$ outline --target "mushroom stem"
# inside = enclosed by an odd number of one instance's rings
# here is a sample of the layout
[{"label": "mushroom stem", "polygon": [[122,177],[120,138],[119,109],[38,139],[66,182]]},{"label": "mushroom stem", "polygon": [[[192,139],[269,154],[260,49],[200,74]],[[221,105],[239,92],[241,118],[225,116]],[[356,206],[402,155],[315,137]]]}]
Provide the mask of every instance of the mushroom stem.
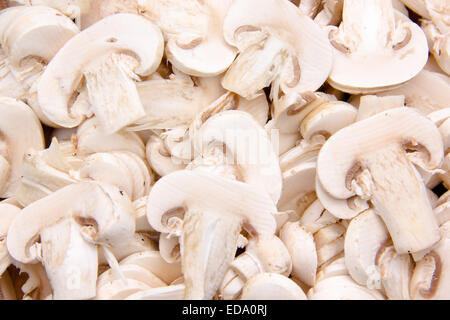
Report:
[{"label": "mushroom stem", "polygon": [[42,260],[53,290],[53,299],[89,299],[95,297],[96,293],[96,289],[98,262],[98,258],[97,247],[85,241],[80,232],[80,226],[74,220],[69,218],[61,221],[52,226],[45,229],[41,232],[42,254]]},{"label": "mushroom stem", "polygon": [[182,267],[186,287],[185,292],[185,299],[212,299],[219,288],[227,271],[235,256],[237,248],[238,240],[241,229],[241,220],[235,216],[220,214],[205,210],[199,210],[191,209],[186,212],[183,225],[183,231],[181,239]]},{"label": "mushroom stem", "polygon": [[358,185],[371,199],[376,211],[384,221],[393,241],[396,250],[399,254],[424,250],[429,248],[440,239],[439,227],[426,193],[426,189],[420,176],[409,160],[406,152],[398,145],[392,145],[372,154],[365,159],[366,169],[370,172],[366,181],[361,180],[362,175],[357,176],[357,182],[353,181],[352,186]]},{"label": "mushroom stem", "polygon": [[146,115],[143,107],[135,84],[136,76],[132,71],[138,64],[137,60],[129,55],[112,53],[108,58],[97,61],[93,63],[85,70],[84,74],[89,95],[93,110],[98,120],[100,125],[105,133],[113,133],[125,126],[132,123]]},{"label": "mushroom stem", "polygon": [[285,44],[280,40],[274,36],[270,36],[265,40],[262,49],[260,44],[253,45],[241,52],[225,75],[222,81],[223,87],[228,90],[237,93],[249,100],[256,98],[254,93],[270,85],[273,80],[277,77],[287,58],[287,52]]},{"label": "mushroom stem", "polygon": [[353,35],[350,46],[358,43],[359,50],[377,51],[381,48],[385,47],[389,44],[392,37],[392,32],[395,28],[395,24],[394,11],[391,0],[345,0],[343,8],[343,23],[344,32],[348,35]]}]

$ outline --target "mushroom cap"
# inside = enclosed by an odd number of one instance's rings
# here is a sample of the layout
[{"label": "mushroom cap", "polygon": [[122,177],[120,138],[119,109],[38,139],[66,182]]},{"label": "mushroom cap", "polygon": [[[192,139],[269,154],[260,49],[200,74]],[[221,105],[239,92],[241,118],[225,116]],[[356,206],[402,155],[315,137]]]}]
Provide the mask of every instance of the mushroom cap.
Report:
[{"label": "mushroom cap", "polygon": [[275,232],[276,224],[273,215],[277,210],[272,200],[262,188],[237,181],[198,171],[180,170],[169,174],[158,180],[152,188],[148,197],[147,210],[147,217],[151,226],[159,232],[170,233],[170,229],[163,223],[164,215],[169,213],[175,209],[182,208],[188,211],[191,206],[199,210],[210,211],[219,214],[240,216],[243,223],[250,228],[250,233],[255,233],[255,236],[262,236],[271,235]]},{"label": "mushroom cap", "polygon": [[[409,80],[419,73],[426,64],[428,57],[428,46],[426,37],[422,29],[408,18],[399,12],[395,12],[395,24],[399,26],[403,26],[409,30],[404,32],[405,36],[398,42],[409,41],[402,47],[396,48],[391,39],[386,47],[380,48],[374,44],[368,51],[367,46],[363,46],[359,51],[358,47],[348,54],[333,47],[334,57],[333,67],[328,80],[331,85],[336,88],[343,91],[353,93],[366,93],[382,91],[405,82]],[[347,37],[345,32],[354,33],[352,45],[362,40],[356,38],[364,36],[358,34],[359,29],[352,29],[352,26],[346,26],[345,21],[350,16],[345,14],[346,8],[344,4],[343,26],[341,25],[339,33],[344,32],[343,38]],[[374,9],[373,7],[374,12],[379,12],[378,3]],[[360,7],[366,5],[361,2]],[[355,28],[363,28],[363,26],[358,26]],[[352,11],[351,17],[355,18]],[[354,7],[353,11],[358,10]],[[367,17],[366,21],[370,21]]]},{"label": "mushroom cap", "polygon": [[249,184],[264,188],[272,198],[276,204],[281,196],[282,182],[281,171],[279,165],[279,161],[272,144],[266,132],[251,115],[243,111],[233,110],[229,110],[217,114],[209,118],[196,133],[194,139],[194,145],[197,151],[207,150],[208,145],[212,142],[218,143],[223,143],[231,153],[225,155],[227,158],[231,156],[234,165],[238,167],[243,181]]},{"label": "mushroom cap", "polygon": [[[376,151],[387,145],[396,144],[400,146],[410,143],[424,147],[426,161],[418,164],[428,169],[439,167],[443,157],[443,147],[441,135],[434,123],[414,110],[407,108],[395,108],[380,113],[369,118],[355,123],[340,130],[327,140],[319,153],[317,164],[317,173],[321,184],[328,193],[337,199],[345,199],[354,195],[346,186],[346,176],[356,161],[365,154]],[[414,163],[418,159],[412,159]]]},{"label": "mushroom cap", "polygon": [[296,57],[301,72],[299,82],[292,86],[288,85],[295,76],[295,72],[290,71],[294,68],[289,65],[288,70],[282,70],[281,87],[284,92],[296,92],[315,91],[325,82],[331,70],[333,57],[332,49],[325,32],[296,6],[288,1],[280,0],[234,0],[225,18],[223,29],[225,41],[241,50],[243,49],[238,40],[237,32],[244,33],[246,28],[254,29],[259,28],[285,43],[292,56]]},{"label": "mushroom cap", "polygon": [[[8,163],[0,164],[0,168],[7,164],[9,168],[9,175],[6,171],[6,184],[0,186],[0,197],[8,198],[12,196],[19,183],[22,169],[22,160],[26,152],[30,149],[40,150],[44,148],[44,139],[42,127],[38,119],[32,109],[22,102],[12,98],[6,97],[0,97],[0,112],[1,116],[0,121],[0,159],[3,158]],[[2,180],[1,177],[5,172],[0,172],[0,181]],[[22,129],[17,128],[19,123]]]},{"label": "mushroom cap", "polygon": [[68,18],[55,9],[45,6],[31,6],[29,7],[23,7],[15,14],[13,23],[9,23],[2,31],[0,37],[0,41],[5,52],[8,56],[8,61],[15,66],[19,66],[23,59],[29,57],[38,57],[44,61],[49,62],[60,48],[72,37],[80,32],[78,27]]},{"label": "mushroom cap", "polygon": [[307,300],[306,296],[302,289],[292,280],[285,276],[274,273],[259,273],[248,280],[243,287],[240,300]]},{"label": "mushroom cap", "polygon": [[82,78],[83,69],[92,61],[111,53],[121,53],[130,54],[137,59],[139,64],[134,71],[137,75],[145,76],[150,74],[156,70],[162,58],[164,42],[162,34],[158,27],[146,19],[138,15],[122,13],[106,17],[73,37],[60,49],[48,65],[38,83],[38,101],[45,116],[58,125],[65,127],[73,127],[79,125],[84,119],[84,115],[70,112],[70,101]]},{"label": "mushroom cap", "polygon": [[41,230],[53,225],[64,218],[74,218],[76,222],[83,226],[81,231],[85,240],[98,244],[106,244],[113,245],[131,239],[135,230],[135,223],[134,210],[131,202],[127,196],[116,187],[104,183],[92,182],[83,182],[76,184],[71,184],[53,193],[46,197],[36,201],[24,208],[21,212],[13,221],[8,231],[7,244],[8,250],[13,258],[24,263],[36,263],[38,253],[34,244],[39,237]]}]

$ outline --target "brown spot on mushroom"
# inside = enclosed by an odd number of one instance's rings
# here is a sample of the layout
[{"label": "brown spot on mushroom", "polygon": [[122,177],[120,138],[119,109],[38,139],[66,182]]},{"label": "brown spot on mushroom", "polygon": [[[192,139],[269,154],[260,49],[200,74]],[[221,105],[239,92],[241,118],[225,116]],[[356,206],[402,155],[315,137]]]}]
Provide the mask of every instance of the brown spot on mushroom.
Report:
[{"label": "brown spot on mushroom", "polygon": [[243,223],[243,227],[247,232],[250,236],[255,238],[258,237],[258,233],[254,227],[252,226],[248,220],[245,220]]},{"label": "brown spot on mushroom", "polygon": [[83,226],[92,227],[95,231],[96,233],[98,230],[98,225],[95,219],[87,217],[82,217],[78,216],[74,219],[79,225]]},{"label": "brown spot on mushroom", "polygon": [[375,265],[379,265],[381,257],[388,247],[392,246],[392,241],[391,239],[387,239],[380,247],[377,252],[375,258]]},{"label": "brown spot on mushroom", "polygon": [[298,59],[296,56],[291,56],[293,71],[293,78],[290,82],[286,84],[289,88],[293,88],[294,87],[299,83],[301,76],[301,70]]},{"label": "brown spot on mushroom", "polygon": [[331,30],[328,35],[329,40],[331,45],[336,49],[341,52],[345,54],[350,54],[351,52],[350,48],[341,43],[336,41],[333,37],[336,31],[335,30]]},{"label": "brown spot on mushroom", "polygon": [[433,297],[436,293],[439,284],[439,280],[442,272],[442,263],[440,257],[435,251],[432,251],[426,255],[423,259],[432,260],[430,259],[434,260],[435,268],[433,274],[431,278],[430,286],[428,289],[422,288],[419,289],[419,293],[425,298],[429,299]]},{"label": "brown spot on mushroom", "polygon": [[108,38],[106,41],[106,42],[113,43],[117,42],[118,41],[117,38],[111,37],[112,38]]},{"label": "brown spot on mushroom", "polygon": [[345,185],[348,190],[351,190],[351,184],[352,182],[358,174],[359,175],[362,171],[362,167],[360,163],[361,162],[356,162],[349,170],[347,173],[345,180]]},{"label": "brown spot on mushroom", "polygon": [[192,49],[199,45],[204,40],[200,37],[199,37],[192,40],[188,43],[182,43],[177,40],[176,43],[179,48],[187,50]]},{"label": "brown spot on mushroom", "polygon": [[395,44],[391,47],[395,50],[398,50],[403,48],[404,47],[410,42],[412,35],[411,31],[408,27],[406,30],[407,32],[404,39],[396,44]]},{"label": "brown spot on mushroom", "polygon": [[185,208],[183,207],[175,207],[177,208],[173,208],[167,211],[162,215],[161,220],[162,225],[167,226],[169,226],[168,225],[170,218],[176,217],[182,219],[184,218],[185,210]]}]

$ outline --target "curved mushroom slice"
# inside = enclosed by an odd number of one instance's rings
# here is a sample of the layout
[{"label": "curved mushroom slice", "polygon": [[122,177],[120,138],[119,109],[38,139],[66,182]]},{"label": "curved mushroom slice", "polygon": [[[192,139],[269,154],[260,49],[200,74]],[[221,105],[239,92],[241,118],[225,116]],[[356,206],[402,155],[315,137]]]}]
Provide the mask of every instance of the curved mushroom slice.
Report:
[{"label": "curved mushroom slice", "polygon": [[317,253],[313,235],[305,230],[298,222],[288,222],[280,229],[280,238],[286,246],[292,259],[292,275],[306,284],[310,286],[313,286],[316,280],[317,266]]},{"label": "curved mushroom slice", "polygon": [[413,266],[413,262],[409,254],[399,254],[395,252],[392,242],[388,239],[379,250],[375,259],[378,273],[374,272],[373,275],[374,279],[373,283],[377,285],[380,279],[387,297],[392,300],[410,300],[409,288]]},{"label": "curved mushroom slice", "polygon": [[345,102],[337,101],[335,102],[330,102],[322,104],[313,110],[302,120],[299,128],[301,134],[306,141],[311,141],[317,135],[323,136],[325,140],[327,139],[337,131],[355,122],[357,114],[357,109],[350,104]]},{"label": "curved mushroom slice", "polygon": [[[1,116],[0,125],[0,197],[5,198],[12,197],[18,186],[22,172],[22,160],[27,151],[30,149],[40,150],[44,148],[44,140],[42,127],[38,119],[32,110],[25,104],[12,98],[4,97],[0,97],[0,112]],[[17,123],[20,123],[23,129],[18,131]]]},{"label": "curved mushroom slice", "polygon": [[43,6],[35,6],[31,7],[18,7],[13,10],[3,11],[1,21],[5,21],[5,16],[14,11],[13,23],[8,23],[0,30],[0,42],[7,57],[5,61],[5,71],[12,75],[17,83],[17,87],[21,87],[23,91],[20,96],[8,92],[7,95],[23,99],[27,102],[45,124],[54,125],[48,118],[44,116],[35,98],[36,94],[34,89],[35,85],[42,73],[45,66],[53,57],[56,53],[68,40],[79,32],[77,26],[68,18],[64,16],[57,10]]},{"label": "curved mushroom slice", "polygon": [[282,181],[278,158],[269,139],[265,130],[248,114],[242,111],[231,110],[222,112],[208,119],[195,134],[194,139],[195,150],[199,150],[200,154],[207,149],[211,142],[218,143],[223,143],[229,153],[225,152],[226,159],[224,159],[226,163],[234,165],[238,169],[239,180],[244,181],[249,184],[261,187],[266,190],[276,204],[280,197],[282,186]]},{"label": "curved mushroom slice", "polygon": [[[228,43],[238,48],[239,55],[225,75],[222,81],[223,87],[250,100],[259,90],[272,84],[272,94],[274,100],[278,99],[278,92],[285,93],[315,91],[324,83],[330,72],[332,65],[332,50],[324,31],[291,2],[278,0],[239,0],[233,2],[224,21],[224,37]],[[252,12],[251,16],[247,12]]]},{"label": "curved mushroom slice", "polygon": [[388,229],[398,253],[417,252],[428,249],[440,239],[439,229],[423,182],[412,162],[426,169],[432,170],[441,164],[443,152],[442,138],[435,125],[429,120],[409,108],[396,108],[378,114],[365,120],[357,122],[339,131],[328,140],[320,151],[317,164],[317,175],[323,187],[332,197],[345,200],[355,196],[370,200],[376,211],[382,218]]},{"label": "curved mushroom slice", "polygon": [[308,291],[307,296],[309,300],[385,300],[382,294],[376,290],[372,290],[359,285],[348,275],[341,275],[323,279],[323,280],[315,284],[316,285]]},{"label": "curved mushroom slice", "polygon": [[275,223],[272,213],[277,212],[272,200],[261,188],[200,171],[193,171],[181,170],[165,176],[156,182],[152,189],[148,198],[147,215],[149,222],[156,231],[167,233],[172,233],[171,224],[180,219],[172,216],[176,209],[184,208],[184,220],[182,224],[181,250],[183,273],[185,278],[186,290],[185,299],[211,299],[222,282],[225,273],[234,257],[237,246],[238,238],[242,225],[255,237],[262,239],[275,233]]},{"label": "curved mushroom slice", "polygon": [[225,71],[232,63],[236,55],[236,50],[227,44],[223,37],[223,22],[231,2],[230,0],[223,1],[207,0],[203,1],[191,0],[182,1],[172,0],[161,1],[157,0],[146,0],[143,6],[143,15],[159,26],[163,32],[167,42],[166,53],[168,60],[178,69],[187,74],[204,77],[217,75]]},{"label": "curved mushroom slice", "polygon": [[287,277],[276,273],[261,273],[254,276],[246,282],[239,300],[307,300],[306,296],[302,289],[293,281]]},{"label": "curved mushroom slice", "polygon": [[146,158],[148,162],[151,167],[158,175],[163,176],[175,171],[184,169],[188,163],[183,163],[186,162],[171,155],[171,153],[167,149],[162,139],[156,135],[152,135],[149,139],[146,145]]},{"label": "curved mushroom slice", "polygon": [[[66,299],[75,298],[91,298],[95,293],[95,285],[97,274],[97,267],[92,268],[92,264],[97,261],[97,244],[113,246],[130,240],[134,233],[135,225],[133,208],[129,199],[118,189],[110,185],[91,182],[83,182],[65,187],[27,206],[13,221],[9,230],[7,240],[7,248],[13,258],[23,263],[35,263],[41,260],[52,277],[53,296]],[[90,280],[81,288],[76,285],[76,280],[81,281],[77,276]],[[69,281],[61,282],[61,277],[66,277],[73,274],[75,283]],[[84,270],[85,256],[89,256],[90,265]],[[40,236],[42,243],[36,243]],[[61,241],[62,236],[66,241]]]},{"label": "curved mushroom slice", "polygon": [[421,25],[427,37],[430,50],[440,68],[450,76],[450,4],[445,1],[427,0],[425,3],[426,8],[431,18],[431,21],[427,20],[422,21]]},{"label": "curved mushroom slice", "polygon": [[6,245],[6,239],[9,227],[10,227],[11,223],[16,216],[20,211],[20,209],[13,205],[5,203],[0,203],[0,275],[4,275],[3,274],[11,263],[12,263],[12,259],[9,254]]},{"label": "curved mushroom slice", "polygon": [[183,300],[185,293],[185,284],[177,284],[175,285],[171,285],[164,287],[147,289],[130,295],[124,300]]},{"label": "curved mushroom slice", "polygon": [[352,219],[346,231],[345,244],[345,263],[352,278],[361,285],[374,289],[381,289],[381,276],[376,265],[376,259],[379,251],[390,238],[387,230],[383,222],[373,210],[369,209]]},{"label": "curved mushroom slice", "polygon": [[449,77],[441,73],[425,69],[422,69],[417,75],[400,86],[396,88],[377,93],[377,95],[383,96],[388,95],[405,95],[405,103],[407,106],[414,107],[426,114],[443,109],[448,107],[448,102],[450,98],[450,81]]},{"label": "curved mushroom slice", "polygon": [[426,255],[423,259],[417,262],[410,283],[410,290],[411,298],[417,300],[445,300],[449,299],[448,287],[449,281],[449,277],[447,272],[445,272],[448,265],[448,256],[450,232],[450,223],[446,222],[441,227],[442,235],[443,235],[441,240],[431,252]]},{"label": "curved mushroom slice", "polygon": [[96,118],[92,118],[87,120],[80,125],[77,130],[76,135],[72,136],[71,142],[78,156],[85,156],[94,153],[100,152],[123,151],[129,151],[134,153],[144,160],[146,156],[145,147],[143,142],[136,133],[123,130],[121,130],[112,134],[105,134],[101,129]]},{"label": "curved mushroom slice", "polygon": [[[139,76],[147,76],[156,70],[162,58],[164,42],[161,32],[154,24],[142,17],[131,14],[117,14],[105,18],[70,39],[58,52],[50,62],[39,81],[37,93],[40,106],[44,114],[52,121],[58,125],[65,127],[75,127],[83,121],[86,115],[83,110],[75,109],[72,105],[76,98],[76,92],[84,75],[92,109],[101,127],[105,133],[112,133],[133,122],[145,115],[136,87],[135,82]],[[133,33],[129,30],[140,30]]]},{"label": "curved mushroom slice", "polygon": [[419,73],[426,63],[428,58],[428,47],[425,35],[421,28],[403,15],[394,11],[391,0],[345,0],[343,10],[343,21],[338,28],[329,26],[329,35],[330,41],[334,48],[334,64],[328,80],[330,84],[340,90],[351,93],[371,93],[385,90],[390,87],[400,84],[412,78]]}]

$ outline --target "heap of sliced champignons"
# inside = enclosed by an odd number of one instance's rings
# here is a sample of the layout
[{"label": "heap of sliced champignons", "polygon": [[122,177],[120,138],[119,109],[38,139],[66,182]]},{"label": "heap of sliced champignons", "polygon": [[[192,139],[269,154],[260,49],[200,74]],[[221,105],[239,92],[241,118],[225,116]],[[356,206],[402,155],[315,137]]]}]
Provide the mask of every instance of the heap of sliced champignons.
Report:
[{"label": "heap of sliced champignons", "polygon": [[450,116],[450,1],[437,0],[66,0],[13,0],[0,2],[0,133],[0,300],[90,299],[167,300],[189,299],[242,300],[254,299],[321,300],[450,299]]}]

